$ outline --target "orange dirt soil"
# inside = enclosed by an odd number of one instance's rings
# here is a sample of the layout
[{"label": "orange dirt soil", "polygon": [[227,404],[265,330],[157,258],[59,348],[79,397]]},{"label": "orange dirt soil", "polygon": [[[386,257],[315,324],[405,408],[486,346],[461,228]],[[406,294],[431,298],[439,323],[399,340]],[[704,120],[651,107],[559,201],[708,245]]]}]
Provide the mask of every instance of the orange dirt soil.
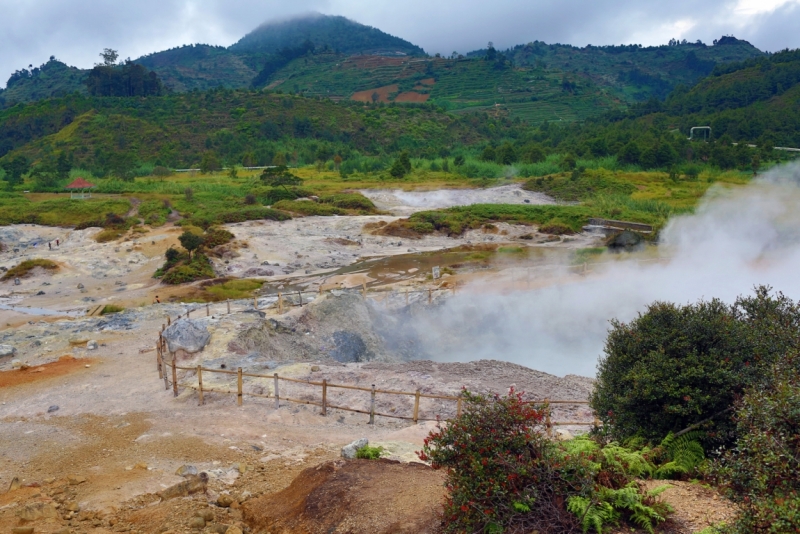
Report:
[{"label": "orange dirt soil", "polygon": [[362,102],[372,102],[372,96],[375,92],[379,95],[378,102],[389,102],[390,95],[398,92],[398,85],[394,84],[390,85],[374,89],[356,92],[351,96],[351,100]]},{"label": "orange dirt soil", "polygon": [[395,98],[395,102],[404,102],[421,103],[425,102],[430,98],[430,94],[423,94],[411,91],[413,92],[405,92],[400,94]]},{"label": "orange dirt soil", "polygon": [[86,365],[92,364],[94,360],[86,358],[78,359],[67,355],[62,357],[55,362],[38,366],[22,369],[0,372],[0,388],[16,386],[58,377],[84,369]]},{"label": "orange dirt soil", "polygon": [[257,532],[268,531],[274,534],[313,534],[333,532],[352,532],[425,534],[437,532],[440,524],[439,511],[445,494],[443,473],[435,471],[423,464],[415,463],[405,464],[388,460],[335,460],[304,470],[285,490],[250,501],[244,505],[244,521]]}]

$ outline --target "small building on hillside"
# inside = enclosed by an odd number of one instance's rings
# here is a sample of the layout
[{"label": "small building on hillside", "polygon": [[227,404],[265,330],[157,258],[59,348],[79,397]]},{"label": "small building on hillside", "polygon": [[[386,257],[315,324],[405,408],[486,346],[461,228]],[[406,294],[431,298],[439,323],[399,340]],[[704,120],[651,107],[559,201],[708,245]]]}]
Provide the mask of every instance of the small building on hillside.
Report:
[{"label": "small building on hillside", "polygon": [[67,186],[66,189],[70,191],[70,199],[82,199],[91,198],[91,192],[90,190],[96,186],[90,183],[83,178],[79,177]]}]

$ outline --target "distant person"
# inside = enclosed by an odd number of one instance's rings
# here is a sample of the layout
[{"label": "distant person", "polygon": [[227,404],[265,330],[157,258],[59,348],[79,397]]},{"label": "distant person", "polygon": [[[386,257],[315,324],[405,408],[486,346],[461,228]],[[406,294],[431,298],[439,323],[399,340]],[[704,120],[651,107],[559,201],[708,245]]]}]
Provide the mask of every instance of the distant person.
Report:
[{"label": "distant person", "polygon": [[158,304],[160,304],[161,303],[159,297],[160,296],[155,296],[154,302]]},{"label": "distant person", "polygon": [[57,238],[56,243],[57,247],[61,246],[60,245],[60,240],[58,239]]},{"label": "distant person", "polygon": [[48,242],[48,246],[49,250],[52,250],[52,247],[51,242]]}]

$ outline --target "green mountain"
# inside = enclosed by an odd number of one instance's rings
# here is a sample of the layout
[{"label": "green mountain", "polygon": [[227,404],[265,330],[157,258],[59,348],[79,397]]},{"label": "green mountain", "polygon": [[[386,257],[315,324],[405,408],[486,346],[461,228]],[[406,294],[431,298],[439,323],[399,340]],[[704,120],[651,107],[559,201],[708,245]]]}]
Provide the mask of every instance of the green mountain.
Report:
[{"label": "green mountain", "polygon": [[403,39],[389,35],[378,29],[358,23],[341,16],[328,16],[316,13],[276,22],[269,22],[260,26],[230,47],[231,51],[241,54],[273,54],[284,48],[297,48],[308,40],[318,48],[328,48],[345,55],[358,54],[402,55],[425,56],[424,50]]},{"label": "green mountain", "polygon": [[135,61],[157,73],[163,83],[173,91],[180,92],[195,90],[204,90],[218,87],[237,88],[249,86],[257,72],[243,61],[243,57],[223,47],[198,44],[179,47],[141,57]]},{"label": "green mountain", "polygon": [[87,93],[86,87],[83,82],[88,71],[69,66],[51,57],[48,62],[36,68],[19,70],[12,74],[8,81],[5,89],[0,89],[0,108],[20,102],[30,102],[55,97],[60,97],[74,92]]}]

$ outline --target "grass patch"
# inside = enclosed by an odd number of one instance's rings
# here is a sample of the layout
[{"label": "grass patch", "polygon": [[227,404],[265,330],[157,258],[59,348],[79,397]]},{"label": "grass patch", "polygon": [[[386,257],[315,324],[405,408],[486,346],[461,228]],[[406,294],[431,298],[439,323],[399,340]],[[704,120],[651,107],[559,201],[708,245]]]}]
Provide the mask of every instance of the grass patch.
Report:
[{"label": "grass patch", "polygon": [[345,210],[329,204],[318,203],[310,200],[282,200],[273,205],[277,209],[287,211],[291,213],[298,214],[305,216],[322,216],[345,215],[349,213]]},{"label": "grass patch", "polygon": [[385,451],[385,449],[381,446],[374,447],[369,445],[365,445],[364,447],[359,448],[356,452],[356,458],[361,459],[375,460],[381,458]]},{"label": "grass patch", "polygon": [[223,301],[229,299],[244,299],[252,296],[252,294],[263,286],[264,282],[250,279],[239,279],[237,280],[229,280],[204,287],[203,289],[207,296],[205,300],[214,302]]},{"label": "grass patch", "polygon": [[497,250],[498,253],[503,254],[522,254],[526,251],[522,247],[511,246],[507,247],[499,247]]},{"label": "grass patch", "polygon": [[3,276],[1,280],[7,280],[15,278],[22,278],[28,276],[35,268],[41,268],[50,271],[55,271],[59,269],[59,266],[53,261],[45,259],[33,259],[27,260],[8,270]]},{"label": "grass patch", "polygon": [[594,171],[585,170],[581,172],[577,170],[570,174],[535,178],[529,180],[523,185],[523,189],[543,193],[557,200],[564,201],[576,201],[588,199],[599,193],[623,195],[629,195],[636,191],[636,186],[630,182],[614,178],[610,172],[604,170]]},{"label": "grass patch", "polygon": [[105,243],[113,241],[120,238],[125,232],[125,230],[120,228],[108,228],[103,230],[94,236],[95,241],[99,243]]},{"label": "grass patch", "polygon": [[114,305],[107,305],[101,310],[100,315],[105,315],[123,312],[126,308]]},{"label": "grass patch", "polygon": [[169,285],[176,285],[201,280],[214,278],[215,274],[211,263],[207,257],[200,253],[196,253],[193,257],[189,257],[188,253],[178,253],[172,257],[168,256],[167,261],[164,266],[155,273],[154,277],[161,278],[162,282]]},{"label": "grass patch", "polygon": [[3,192],[0,196],[0,225],[21,224],[39,224],[48,226],[67,227],[75,227],[88,224],[98,220],[98,215],[111,213],[121,216],[128,212],[131,206],[129,201],[125,199],[100,199],[74,200],[55,194],[33,196],[29,198],[24,195]]}]

